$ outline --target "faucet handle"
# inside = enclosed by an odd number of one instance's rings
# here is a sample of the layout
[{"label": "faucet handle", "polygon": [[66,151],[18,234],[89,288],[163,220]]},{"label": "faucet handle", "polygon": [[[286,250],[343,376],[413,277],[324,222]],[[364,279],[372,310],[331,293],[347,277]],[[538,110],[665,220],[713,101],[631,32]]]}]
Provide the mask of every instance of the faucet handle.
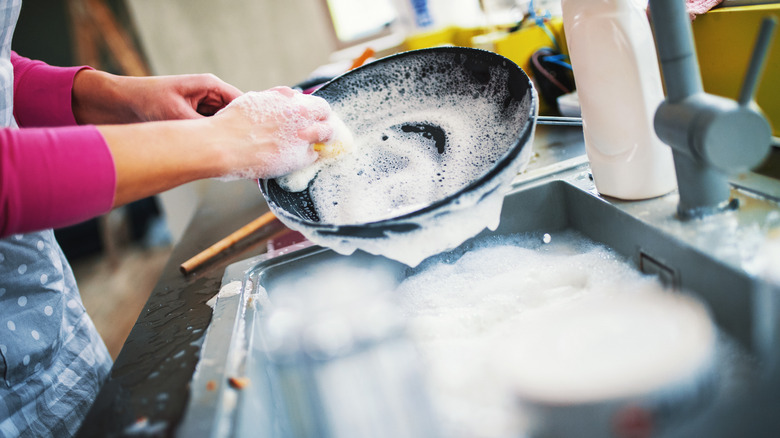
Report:
[{"label": "faucet handle", "polygon": [[693,41],[690,23],[683,0],[649,0],[658,51],[667,90],[667,98],[656,111],[654,125],[658,137],[673,149],[680,199],[677,211],[681,217],[695,217],[720,211],[734,205],[730,200],[730,187],[726,175],[750,170],[762,163],[771,148],[772,129],[768,121],[752,101],[777,19],[769,18],[764,20],[759,35],[738,100],[713,95],[703,92]]},{"label": "faucet handle", "polygon": [[742,86],[738,101],[740,106],[747,106],[753,99],[768,53],[769,48],[774,32],[778,20],[773,16],[768,16],[763,19],[745,77]]},{"label": "faucet handle", "polygon": [[766,118],[757,106],[753,104],[753,98],[759,82],[777,22],[776,17],[768,16],[763,19],[738,99],[736,101],[706,94],[699,95],[693,100],[700,106],[698,110],[699,114],[692,126],[694,131],[691,137],[693,148],[710,164],[727,173],[735,173],[749,170],[759,165],[765,158],[771,147],[771,128]]}]

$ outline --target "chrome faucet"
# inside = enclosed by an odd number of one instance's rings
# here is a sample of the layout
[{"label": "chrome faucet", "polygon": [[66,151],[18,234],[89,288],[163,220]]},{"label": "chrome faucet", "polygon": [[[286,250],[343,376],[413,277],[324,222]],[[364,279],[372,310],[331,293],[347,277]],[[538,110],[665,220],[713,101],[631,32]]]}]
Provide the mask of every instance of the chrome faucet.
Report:
[{"label": "chrome faucet", "polygon": [[694,45],[690,23],[684,0],[648,0],[657,48],[667,95],[655,114],[654,127],[658,137],[672,148],[678,183],[679,201],[677,212],[680,218],[685,219],[712,214],[720,211],[737,208],[737,200],[731,200],[728,175],[749,170],[760,164],[769,152],[771,145],[771,127],[753,99],[776,24],[776,17],[767,17],[763,21],[738,100],[724,98],[704,92]]}]

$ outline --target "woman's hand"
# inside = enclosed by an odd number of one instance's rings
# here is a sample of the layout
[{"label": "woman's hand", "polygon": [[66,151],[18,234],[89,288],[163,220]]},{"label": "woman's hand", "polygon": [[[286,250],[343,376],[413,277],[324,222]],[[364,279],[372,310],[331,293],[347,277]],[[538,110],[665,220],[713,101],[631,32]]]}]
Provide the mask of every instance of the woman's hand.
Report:
[{"label": "woman's hand", "polygon": [[238,89],[209,74],[139,77],[118,76],[103,72],[91,70],[80,70],[74,79],[72,102],[73,113],[78,124],[115,124],[182,119],[190,119],[213,115],[241,94]]},{"label": "woman's hand", "polygon": [[224,147],[228,162],[226,173],[219,176],[225,179],[252,178],[274,178],[304,167],[314,162],[318,157],[318,153],[313,150],[312,144],[326,142],[333,136],[333,129],[329,121],[331,112],[329,104],[322,98],[303,94],[286,87],[277,87],[266,91],[246,93],[232,102],[215,116],[212,121],[218,132],[229,133],[234,137],[224,143]]},{"label": "woman's hand", "polygon": [[321,98],[302,94],[285,87],[279,87],[267,91],[247,93],[237,98],[212,117],[202,117],[197,119],[123,125],[103,125],[98,127],[109,146],[116,166],[117,186],[114,204],[117,206],[158,193],[184,183],[203,178],[270,178],[282,175],[308,165],[318,158],[311,144],[329,141],[333,131],[329,121],[331,110],[327,102]]}]

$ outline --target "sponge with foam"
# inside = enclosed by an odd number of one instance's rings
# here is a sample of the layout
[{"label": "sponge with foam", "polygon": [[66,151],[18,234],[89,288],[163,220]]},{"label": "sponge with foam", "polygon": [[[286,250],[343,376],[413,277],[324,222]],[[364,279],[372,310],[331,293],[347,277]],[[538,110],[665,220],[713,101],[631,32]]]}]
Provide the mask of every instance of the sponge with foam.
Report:
[{"label": "sponge with foam", "polygon": [[337,114],[332,113],[328,121],[333,129],[333,134],[330,140],[324,143],[315,143],[312,148],[318,153],[321,159],[333,158],[343,153],[347,153],[352,151],[354,147],[354,139],[352,134],[343,121]]}]

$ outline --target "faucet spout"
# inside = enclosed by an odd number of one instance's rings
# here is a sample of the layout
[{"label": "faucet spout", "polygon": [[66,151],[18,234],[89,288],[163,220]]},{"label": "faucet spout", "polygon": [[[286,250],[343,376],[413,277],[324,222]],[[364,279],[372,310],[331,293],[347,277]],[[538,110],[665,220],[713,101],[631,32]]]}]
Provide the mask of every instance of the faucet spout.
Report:
[{"label": "faucet spout", "polygon": [[667,91],[667,101],[671,103],[679,102],[690,96],[704,92],[700,76],[700,72],[687,11],[686,12],[684,0],[649,0],[650,10],[658,54]]},{"label": "faucet spout", "polygon": [[730,201],[729,174],[746,171],[760,164],[769,152],[771,145],[771,127],[752,98],[776,23],[773,17],[765,19],[760,31],[753,57],[738,101],[704,93],[690,25],[684,0],[650,0],[649,5],[662,72],[667,92],[666,98],[655,112],[654,125],[658,137],[672,148],[680,198],[677,214],[682,218],[698,217],[737,207],[735,202]]}]

